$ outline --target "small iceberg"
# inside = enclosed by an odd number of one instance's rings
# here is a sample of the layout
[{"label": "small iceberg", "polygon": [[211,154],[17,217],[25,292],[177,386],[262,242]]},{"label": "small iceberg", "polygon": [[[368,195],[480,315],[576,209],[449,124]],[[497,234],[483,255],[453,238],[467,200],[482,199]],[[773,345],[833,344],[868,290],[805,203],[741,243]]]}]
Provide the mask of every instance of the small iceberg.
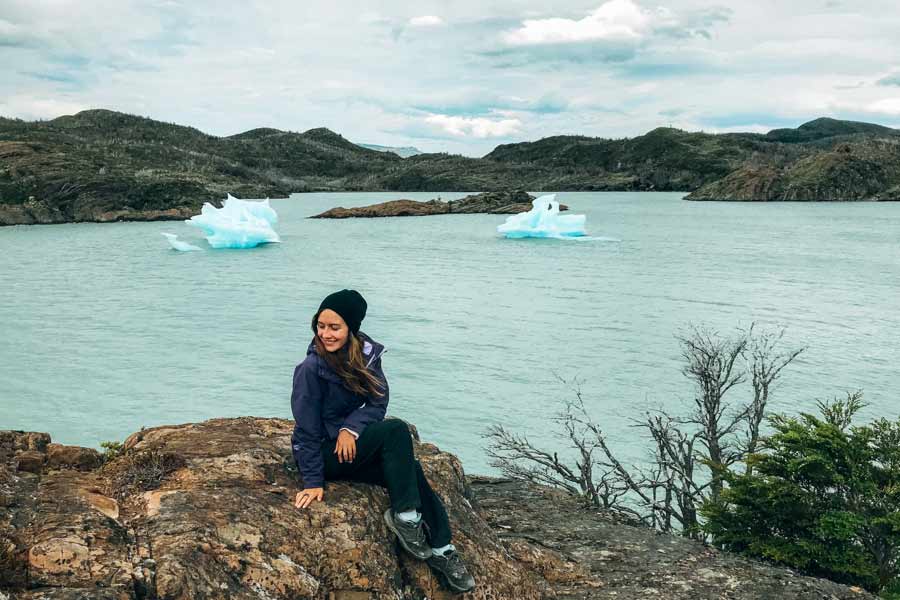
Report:
[{"label": "small iceberg", "polygon": [[200,214],[184,221],[189,225],[199,228],[203,231],[210,246],[214,248],[252,248],[265,243],[278,243],[282,241],[272,227],[278,220],[277,213],[270,207],[268,199],[261,201],[246,201],[238,199],[228,194],[222,208],[217,208],[209,203],[204,203]]},{"label": "small iceberg", "polygon": [[202,249],[192,244],[178,240],[177,235],[164,232],[160,234],[166,238],[173,249],[181,252],[192,251],[201,251]]},{"label": "small iceberg", "polygon": [[503,234],[508,238],[524,238],[528,237],[545,238],[578,238],[586,235],[584,230],[586,215],[560,215],[559,204],[555,199],[555,194],[538,197],[531,202],[533,207],[530,211],[516,214],[507,218],[504,224],[497,226],[497,232]]}]

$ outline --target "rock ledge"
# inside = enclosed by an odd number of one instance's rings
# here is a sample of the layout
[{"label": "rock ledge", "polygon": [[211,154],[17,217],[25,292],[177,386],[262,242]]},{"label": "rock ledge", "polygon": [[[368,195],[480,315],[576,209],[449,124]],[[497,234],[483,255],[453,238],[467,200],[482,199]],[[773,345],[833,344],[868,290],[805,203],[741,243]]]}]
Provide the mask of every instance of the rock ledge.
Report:
[{"label": "rock ledge", "polygon": [[[120,455],[107,460],[93,449],[53,444],[48,433],[0,431],[0,599],[108,599],[125,600],[211,598],[263,599],[313,598],[322,600],[447,599],[455,597],[440,585],[426,566],[402,553],[380,517],[389,502],[384,489],[357,483],[328,482],[325,501],[303,512],[293,507],[293,497],[300,486],[290,450],[291,420],[242,417],[144,429],[126,438]],[[463,597],[483,600],[557,598],[634,600],[653,597],[679,599],[874,599],[862,591],[716,551],[697,543],[617,521],[605,513],[588,510],[557,490],[489,477],[466,477],[458,458],[418,439],[413,427],[417,455],[432,485],[445,502],[454,530],[454,540],[476,578],[477,588]]]}]

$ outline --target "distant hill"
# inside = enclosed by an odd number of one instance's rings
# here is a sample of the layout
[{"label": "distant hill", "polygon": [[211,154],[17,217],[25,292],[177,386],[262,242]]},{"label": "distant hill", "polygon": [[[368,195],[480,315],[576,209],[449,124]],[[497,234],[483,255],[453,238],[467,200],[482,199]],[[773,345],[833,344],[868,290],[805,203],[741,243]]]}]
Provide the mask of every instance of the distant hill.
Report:
[{"label": "distant hill", "polygon": [[794,129],[775,129],[766,134],[767,140],[791,143],[808,142],[841,136],[853,136],[859,134],[865,136],[878,136],[895,137],[900,136],[900,131],[879,125],[853,121],[845,121],[828,118],[819,118],[804,124]]},{"label": "distant hill", "polygon": [[357,144],[364,148],[382,152],[391,152],[403,158],[417,155],[422,153],[420,150],[414,147],[394,147],[371,144]]},{"label": "distant hill", "polygon": [[[510,164],[528,164],[546,169],[561,176],[568,173],[587,172],[597,182],[592,189],[621,189],[674,191],[691,190],[724,176],[737,167],[746,157],[763,150],[765,143],[752,134],[715,135],[689,132],[670,128],[657,128],[644,135],[633,138],[616,140],[575,136],[559,136],[543,139],[536,142],[500,145],[484,159]],[[540,189],[561,189],[555,187]]]},{"label": "distant hill", "polygon": [[241,198],[282,197],[292,192],[323,191],[576,190],[688,191],[690,200],[847,200],[900,198],[900,131],[873,124],[820,118],[793,129],[777,129],[764,135],[747,133],[714,135],[661,127],[631,139],[608,139],[579,136],[556,136],[532,142],[501,145],[481,159],[445,154],[418,154],[406,157],[361,146],[328,129],[319,128],[300,133],[262,127],[228,137],[211,136],[193,128],[107,110],[91,110],[47,121],[30,122],[0,117],[0,224],[180,218],[197,212],[204,201],[220,201],[229,192]]},{"label": "distant hill", "polygon": [[703,186],[686,197],[690,200],[780,201],[844,201],[867,200],[900,200],[900,138],[893,137],[885,139],[872,139],[840,144],[824,150],[781,161],[769,160],[749,160],[723,178]]},{"label": "distant hill", "polygon": [[900,200],[900,130],[869,123],[819,118],[792,129],[775,129],[765,135],[765,151],[748,157],[723,178],[703,185],[686,197],[690,200],[773,201],[846,201],[869,200],[893,201]]}]

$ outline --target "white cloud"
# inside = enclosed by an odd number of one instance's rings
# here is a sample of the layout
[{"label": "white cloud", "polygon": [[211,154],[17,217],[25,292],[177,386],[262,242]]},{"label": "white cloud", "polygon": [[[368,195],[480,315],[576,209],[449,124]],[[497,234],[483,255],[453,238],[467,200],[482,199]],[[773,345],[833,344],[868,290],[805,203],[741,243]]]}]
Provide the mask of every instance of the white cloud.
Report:
[{"label": "white cloud", "polygon": [[527,45],[581,42],[599,40],[617,40],[642,38],[657,18],[669,16],[667,11],[654,13],[642,8],[631,0],[610,0],[580,20],[561,18],[532,19],[524,21],[520,28],[506,33],[503,37],[504,41],[511,45]]},{"label": "white cloud", "polygon": [[385,0],[367,11],[349,3],[248,2],[220,12],[213,1],[92,0],[92,10],[78,10],[78,0],[0,0],[0,116],[47,119],[86,108],[103,107],[193,126],[217,136],[264,126],[297,131],[326,126],[353,140],[397,146],[415,145],[426,151],[484,155],[502,141],[525,141],[563,133],[608,137],[634,136],[668,123],[689,129],[759,129],[770,126],[792,126],[823,115],[900,126],[895,76],[900,70],[900,17],[893,0],[871,0],[824,12],[821,0],[796,0],[790,3],[728,2],[724,0],[565,0],[551,4],[530,0],[470,0],[424,5],[405,0]]},{"label": "white cloud", "polygon": [[475,118],[435,114],[425,117],[424,121],[429,124],[435,126],[444,132],[457,137],[469,137],[482,138],[505,137],[518,133],[522,126],[522,122],[516,118],[496,120],[480,117]]},{"label": "white cloud", "polygon": [[[704,127],[703,130],[708,133],[716,133],[720,134],[727,133],[753,133],[764,134],[778,127],[775,126],[763,124],[748,124],[746,125],[723,127]],[[690,125],[687,129],[696,129],[696,126]]]},{"label": "white cloud", "polygon": [[419,16],[411,18],[408,22],[409,25],[415,27],[423,27],[438,26],[444,24],[442,17],[430,15],[426,15],[424,16]]},{"label": "white cloud", "polygon": [[900,115],[900,97],[896,97],[892,98],[887,98],[873,102],[867,106],[868,112],[892,115]]},{"label": "white cloud", "polygon": [[72,114],[91,108],[91,106],[77,101],[70,101],[63,99],[56,99],[27,94],[29,95],[14,95],[4,100],[0,100],[0,115],[7,116],[16,116],[27,120],[46,119],[53,119],[61,115]]},{"label": "white cloud", "polygon": [[14,23],[12,23],[3,19],[0,19],[0,40],[9,45],[20,42],[26,38],[26,32],[24,28]]}]

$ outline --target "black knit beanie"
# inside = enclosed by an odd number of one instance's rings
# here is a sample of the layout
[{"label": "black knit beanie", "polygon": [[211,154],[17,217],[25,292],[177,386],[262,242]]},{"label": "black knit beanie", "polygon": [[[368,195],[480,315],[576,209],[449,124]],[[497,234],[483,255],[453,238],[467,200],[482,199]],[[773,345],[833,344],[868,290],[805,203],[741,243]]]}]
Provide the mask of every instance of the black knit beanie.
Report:
[{"label": "black knit beanie", "polygon": [[326,296],[320,305],[313,323],[315,328],[315,322],[322,311],[326,309],[331,309],[340,316],[347,324],[350,330],[353,334],[357,334],[360,328],[361,323],[366,314],[367,304],[364,298],[355,290],[344,289]]}]

